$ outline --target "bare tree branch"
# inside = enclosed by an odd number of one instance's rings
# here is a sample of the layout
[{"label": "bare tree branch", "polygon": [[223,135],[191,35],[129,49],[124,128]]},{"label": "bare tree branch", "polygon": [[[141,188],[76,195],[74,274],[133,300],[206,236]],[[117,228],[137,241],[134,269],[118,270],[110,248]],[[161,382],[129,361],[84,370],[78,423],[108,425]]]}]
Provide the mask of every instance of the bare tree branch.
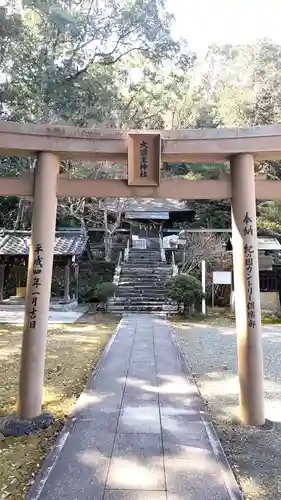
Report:
[{"label": "bare tree branch", "polygon": [[187,233],[188,237],[186,241],[186,245],[184,246],[183,251],[182,272],[188,274],[193,272],[199,267],[202,260],[206,260],[209,262],[216,262],[224,257],[225,253],[224,242],[223,237],[215,235],[211,233],[207,234],[195,233]]}]

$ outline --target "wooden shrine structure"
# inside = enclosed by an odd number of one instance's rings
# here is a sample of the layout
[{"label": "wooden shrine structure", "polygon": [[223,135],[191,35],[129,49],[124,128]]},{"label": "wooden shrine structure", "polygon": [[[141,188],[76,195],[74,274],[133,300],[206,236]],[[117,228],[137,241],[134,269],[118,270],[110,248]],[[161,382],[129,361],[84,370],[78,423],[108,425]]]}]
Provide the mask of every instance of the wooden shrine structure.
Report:
[{"label": "wooden shrine structure", "polygon": [[[28,259],[31,236],[31,231],[7,230],[4,230],[0,232],[0,303],[4,298],[6,304],[10,304],[20,303],[25,298],[26,286],[26,279],[28,263]],[[75,281],[75,289],[73,294],[77,303],[78,296],[79,262],[87,259],[91,259],[91,251],[88,236],[79,229],[74,229],[60,230],[56,231],[55,235],[53,255],[53,271],[63,271],[63,287],[57,300],[58,304],[65,305],[70,304],[70,286],[72,281]],[[16,277],[15,282],[8,286],[8,290],[14,290],[16,292],[14,297],[10,298],[4,296],[4,288],[5,282],[11,282],[11,273],[14,269]],[[54,274],[62,274],[58,272]]]}]

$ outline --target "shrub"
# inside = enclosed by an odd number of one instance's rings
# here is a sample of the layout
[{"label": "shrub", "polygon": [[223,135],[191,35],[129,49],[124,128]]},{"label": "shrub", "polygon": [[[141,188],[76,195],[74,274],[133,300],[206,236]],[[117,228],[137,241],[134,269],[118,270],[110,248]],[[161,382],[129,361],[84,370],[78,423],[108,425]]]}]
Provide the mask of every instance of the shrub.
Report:
[{"label": "shrub", "polygon": [[97,285],[94,292],[95,297],[101,302],[105,302],[111,297],[114,295],[117,289],[117,285],[111,282],[102,282],[98,284]]},{"label": "shrub", "polygon": [[168,280],[166,287],[168,297],[176,301],[178,305],[183,304],[184,306],[184,311],[189,310],[193,306],[198,307],[203,296],[201,283],[196,277],[189,275],[180,274]]},{"label": "shrub", "polygon": [[95,296],[95,292],[96,288],[100,283],[105,282],[112,282],[114,274],[115,268],[115,263],[106,263],[103,261],[98,261],[94,262],[88,261],[80,264],[79,277],[79,291],[78,295],[79,299],[79,302],[86,303],[98,303],[99,299]]},{"label": "shrub", "polygon": [[[91,285],[87,286],[89,287],[83,287],[83,294],[82,298],[83,302],[90,303],[98,303],[99,301],[97,297],[96,296],[95,289],[96,288]],[[80,295],[80,300],[81,298],[81,293]]]}]

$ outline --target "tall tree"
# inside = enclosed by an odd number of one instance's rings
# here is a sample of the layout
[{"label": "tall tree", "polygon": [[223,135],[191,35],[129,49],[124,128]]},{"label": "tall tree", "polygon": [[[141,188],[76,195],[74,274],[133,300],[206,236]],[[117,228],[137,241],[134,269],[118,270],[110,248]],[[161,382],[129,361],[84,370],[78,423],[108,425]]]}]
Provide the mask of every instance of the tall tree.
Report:
[{"label": "tall tree", "polygon": [[20,36],[13,32],[8,36],[8,26],[13,22],[7,9],[2,11],[7,27],[2,45],[4,53],[2,69],[7,75],[6,81],[2,83],[2,109],[8,112],[14,119],[35,122],[61,121],[86,126],[115,118],[119,86],[115,68],[117,63],[130,54],[141,54],[144,59],[159,64],[175,55],[180,47],[170,36],[170,16],[166,13],[163,0],[102,0],[66,0],[24,0],[22,11],[19,18],[20,28]]},{"label": "tall tree", "polygon": [[[171,78],[166,85],[165,72],[161,69],[165,63],[173,58],[173,69],[175,73],[175,60],[178,64],[177,71],[183,71],[189,61],[188,55],[181,52],[179,43],[173,40],[170,35],[171,16],[166,12],[164,0],[66,0],[23,0],[21,11],[16,13],[11,2],[0,13],[2,19],[0,68],[4,78],[0,81],[0,107],[2,119],[10,119],[27,122],[56,122],[81,126],[162,127],[164,114],[168,105],[167,98],[163,99],[163,89],[170,85]],[[92,220],[89,200],[59,200],[58,215],[65,222],[72,219],[75,223]],[[103,169],[98,165],[73,164],[65,161],[62,166],[68,175],[76,177],[95,176],[109,175],[107,168]],[[29,222],[29,203],[21,199],[16,224],[23,225]],[[25,160],[1,159],[0,170],[17,167],[19,172],[25,168]],[[140,77],[136,82],[132,77],[133,69],[141,69]]]}]

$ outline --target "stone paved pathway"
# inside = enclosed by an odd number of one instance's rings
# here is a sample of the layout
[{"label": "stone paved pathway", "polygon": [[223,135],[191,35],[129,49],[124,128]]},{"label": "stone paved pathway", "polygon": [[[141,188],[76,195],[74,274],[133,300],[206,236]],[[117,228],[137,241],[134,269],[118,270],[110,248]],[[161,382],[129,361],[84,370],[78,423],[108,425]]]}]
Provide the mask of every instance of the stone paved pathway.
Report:
[{"label": "stone paved pathway", "polygon": [[242,498],[233,476],[221,452],[220,445],[209,424],[202,419],[201,405],[196,386],[186,374],[179,351],[172,338],[169,323],[151,315],[136,315],[123,317],[110,347],[101,360],[98,372],[89,381],[85,391],[80,397],[73,413],[72,424],[61,437],[53,454],[47,461],[27,498],[45,500],[236,500]]}]

